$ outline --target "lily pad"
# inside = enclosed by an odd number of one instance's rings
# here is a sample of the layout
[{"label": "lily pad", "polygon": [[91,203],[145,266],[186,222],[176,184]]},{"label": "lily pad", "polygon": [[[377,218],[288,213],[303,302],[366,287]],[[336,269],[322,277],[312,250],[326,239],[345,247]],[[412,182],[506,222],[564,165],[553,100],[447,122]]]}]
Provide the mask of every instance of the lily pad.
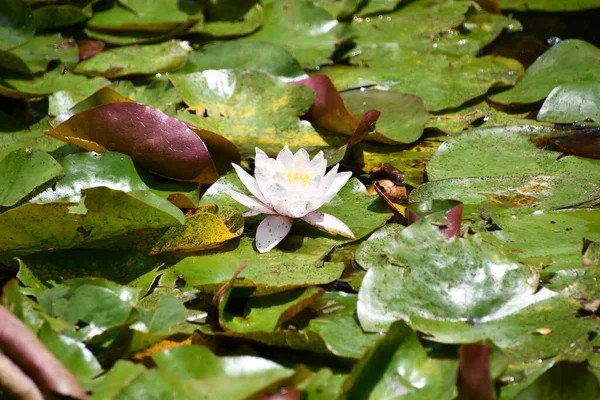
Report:
[{"label": "lily pad", "polygon": [[11,207],[22,201],[33,197],[37,194],[53,184],[65,174],[64,170],[53,158],[43,151],[35,149],[22,149],[12,152],[0,161],[0,174],[3,178],[0,184],[0,211],[7,207]]},{"label": "lily pad", "polygon": [[147,191],[135,191],[128,193],[113,190],[103,187],[85,189],[85,197],[78,203],[57,202],[51,203],[29,203],[12,209],[0,214],[0,220],[3,227],[0,243],[0,251],[17,250],[29,252],[51,248],[69,248],[88,242],[144,228],[159,228],[182,224],[184,220],[181,211],[167,201]]},{"label": "lily pad", "polygon": [[514,9],[520,11],[536,10],[552,12],[565,11],[573,11],[591,9],[600,7],[600,0],[582,0],[565,2],[550,0],[498,0],[499,3],[502,9]]},{"label": "lily pad", "polygon": [[386,67],[374,67],[370,68],[338,66],[321,71],[330,77],[338,90],[343,90],[366,86],[377,85],[390,90],[411,94],[421,97],[429,111],[436,111],[457,107],[470,100],[486,94],[491,87],[514,85],[522,71],[522,66],[514,60],[497,57],[488,57],[474,58],[468,56],[450,59],[444,56],[420,56],[411,58],[409,62],[398,63],[393,69]]},{"label": "lily pad", "polygon": [[506,212],[491,212],[487,215],[502,229],[488,234],[499,241],[502,245],[511,250],[521,259],[533,265],[551,266],[544,270],[541,274],[551,274],[557,270],[578,268],[582,268],[581,251],[583,238],[594,241],[600,241],[600,214],[599,210],[589,209],[574,209],[576,210],[542,211],[530,213]]},{"label": "lily pad", "polygon": [[79,102],[103,87],[108,86],[110,83],[107,79],[100,77],[89,78],[63,71],[63,68],[58,67],[40,76],[31,77],[27,77],[20,75],[6,73],[0,80],[0,94],[11,98],[20,99],[42,98],[56,92],[63,91],[68,91],[71,97],[75,99],[74,102]]},{"label": "lily pad", "polygon": [[465,132],[449,138],[445,143],[441,145],[427,166],[427,173],[430,180],[438,180],[452,178],[466,178],[488,176],[552,175],[557,176],[572,176],[587,179],[593,182],[600,181],[600,161],[575,156],[559,157],[561,153],[550,151],[540,150],[531,142],[532,138],[550,134],[557,131],[547,128],[523,125],[525,126],[503,126],[477,129]]},{"label": "lily pad", "polygon": [[527,70],[525,74],[513,88],[490,97],[491,100],[497,103],[514,105],[535,103],[542,100],[548,96],[552,90],[558,86],[585,81],[596,81],[600,72],[600,50],[591,44],[581,40],[572,39],[563,41],[552,47],[536,60]]},{"label": "lily pad", "polygon": [[38,149],[56,155],[64,151],[67,154],[73,151],[78,151],[76,147],[67,145],[63,142],[48,136],[43,133],[45,129],[51,129],[47,119],[24,129],[17,128],[15,131],[8,129],[4,132],[0,132],[0,161],[13,151],[23,148],[27,148]]},{"label": "lily pad", "polygon": [[183,346],[152,355],[158,367],[158,371],[167,372],[172,376],[182,380],[185,385],[174,380],[175,387],[179,388],[176,393],[187,386],[188,393],[192,390],[196,393],[195,396],[183,396],[178,393],[175,397],[185,399],[201,398],[214,399],[224,398],[240,400],[253,397],[258,397],[270,387],[276,386],[294,375],[294,371],[283,367],[269,360],[250,356],[218,357],[212,354],[208,348],[200,346]]},{"label": "lily pad", "polygon": [[549,94],[538,114],[537,119],[541,121],[569,124],[572,123],[589,123],[600,122],[600,113],[595,105],[600,102],[600,81],[592,81],[588,82],[579,82],[562,85],[555,87]]},{"label": "lily pad", "polygon": [[458,392],[456,388],[456,376],[458,372],[458,359],[430,358],[415,332],[403,322],[396,322],[390,328],[386,335],[377,342],[354,367],[350,375],[344,384],[344,392],[347,398],[376,399],[411,399],[422,398],[451,400],[455,398]]},{"label": "lily pad", "polygon": [[[411,318],[411,325],[416,329],[426,334],[429,340],[444,343],[471,343],[486,339],[490,340],[502,350],[511,364],[517,364],[530,362],[539,363],[539,359],[545,360],[557,356],[561,358],[570,359],[567,349],[571,348],[571,344],[583,340],[588,341],[588,334],[596,325],[596,321],[579,318],[574,318],[580,306],[578,302],[559,295],[529,306],[519,312],[501,319],[481,324],[470,325],[466,322],[456,322],[433,320],[417,317]],[[548,328],[551,332],[545,335],[538,333],[539,328]]]},{"label": "lily pad", "polygon": [[331,63],[331,57],[337,46],[351,39],[355,33],[347,25],[339,22],[326,11],[317,5],[301,0],[295,0],[284,3],[275,1],[264,4],[265,20],[262,28],[251,35],[247,36],[248,39],[274,43],[286,49],[296,58],[304,68],[313,69],[323,64]]},{"label": "lily pad", "polygon": [[238,332],[264,331],[269,332],[280,329],[283,324],[300,312],[311,303],[323,295],[324,290],[314,287],[308,287],[287,291],[265,296],[255,296],[249,299],[244,310],[243,315],[237,315],[230,313],[225,306],[220,315],[219,320],[220,325],[223,329]]},{"label": "lily pad", "polygon": [[337,292],[327,292],[319,299],[311,304],[306,313],[301,313],[290,321],[284,329],[268,332],[248,332],[244,333],[231,331],[223,332],[216,330],[209,326],[205,326],[201,328],[203,332],[212,335],[242,338],[275,347],[303,350],[321,354],[331,354],[349,360],[357,360],[377,341],[379,334],[365,333],[357,322],[355,316],[357,295]]},{"label": "lily pad", "polygon": [[361,16],[365,16],[373,14],[389,12],[394,10],[402,3],[406,2],[406,0],[368,0],[366,4],[359,10],[358,15]]},{"label": "lily pad", "polygon": [[459,178],[442,180],[426,183],[410,193],[410,202],[417,202],[436,199],[454,199],[470,205],[480,205],[489,202],[505,208],[514,208],[529,207],[536,210],[544,210],[590,205],[600,202],[600,185],[583,178],[558,176],[536,175],[523,175],[519,176]]},{"label": "lily pad", "polygon": [[116,151],[127,154],[139,164],[160,175],[180,180],[204,183],[215,182],[218,173],[206,146],[200,138],[188,125],[153,108],[134,102],[117,102],[102,105],[80,112],[46,133],[50,136],[95,152]]},{"label": "lily pad", "polygon": [[82,197],[82,190],[94,187],[105,187],[126,192],[141,190],[150,191],[159,196],[169,200],[181,208],[194,208],[199,202],[199,189],[198,184],[178,182],[166,182],[159,180],[153,175],[137,166],[127,155],[112,152],[98,153],[85,152],[70,155],[58,160],[66,175],[51,188],[41,193],[35,197],[34,202],[51,202],[55,201],[78,202]]},{"label": "lily pad", "polygon": [[193,215],[186,217],[184,226],[175,226],[168,228],[133,232],[88,244],[86,247],[93,247],[117,250],[139,250],[151,255],[155,255],[168,252],[187,252],[205,250],[221,246],[227,241],[237,237],[243,232],[244,221],[241,215],[225,207],[220,208],[214,205],[207,205],[194,209]]},{"label": "lily pad", "polygon": [[176,2],[168,0],[122,0],[117,3],[111,8],[107,10],[94,13],[94,16],[86,23],[89,27],[96,30],[135,31],[160,32],[168,31],[181,25],[200,20],[202,17],[202,8],[199,3],[189,0],[184,0]]},{"label": "lily pad", "polygon": [[35,32],[35,27],[33,18],[30,7],[26,2],[19,0],[8,0],[1,3],[0,8],[0,13],[3,17],[2,25],[0,27],[0,49],[5,50],[13,48],[23,44],[30,40],[33,36]]},{"label": "lily pad", "polygon": [[370,269],[374,265],[381,265],[379,266],[391,265],[384,251],[393,241],[398,240],[400,232],[404,229],[403,225],[389,223],[371,234],[368,239],[360,243],[354,254],[354,261],[361,267],[366,270]]},{"label": "lily pad", "polygon": [[189,55],[187,62],[183,67],[174,73],[179,74],[185,74],[215,69],[230,69],[241,68],[260,71],[284,78],[291,79],[305,76],[304,71],[296,59],[287,51],[278,45],[272,43],[252,40],[244,41],[229,41],[215,42],[207,45]]},{"label": "lily pad", "polygon": [[[188,54],[191,50],[187,42],[173,40],[162,43],[149,45],[129,46],[106,50],[87,60],[82,61],[74,70],[77,73],[91,75],[101,75],[112,78],[130,75],[138,75],[142,74],[149,75],[160,73],[172,72],[180,68],[186,61]],[[161,57],[156,57],[157,53]]]},{"label": "lily pad", "polygon": [[26,265],[27,270],[42,284],[47,287],[52,287],[69,279],[89,277],[102,278],[112,281],[118,284],[141,289],[143,294],[149,289],[153,279],[141,279],[145,274],[158,268],[163,262],[140,252],[130,251],[116,251],[85,249],[70,249],[31,254],[22,258],[22,266]]},{"label": "lily pad", "polygon": [[430,117],[421,99],[413,95],[389,91],[377,90],[355,90],[341,93],[344,103],[350,112],[355,115],[362,115],[367,111],[373,109],[380,111],[381,115],[376,124],[376,135],[375,140],[388,144],[405,144],[414,142],[421,137],[425,124]]},{"label": "lily pad", "polygon": [[[479,235],[446,241],[435,226],[423,219],[401,232],[390,244],[385,251],[389,259],[396,267],[372,267],[365,276],[359,294],[357,313],[362,326],[368,332],[387,330],[393,321],[401,319],[408,321],[414,316],[447,321],[471,321],[477,323],[496,320],[515,313],[530,305],[556,294],[544,288],[536,293],[538,276],[526,266],[518,263],[512,255],[483,241]],[[435,283],[427,283],[433,279]]]},{"label": "lily pad", "polygon": [[83,22],[92,17],[93,13],[92,8],[93,0],[83,0],[85,1],[73,2],[76,4],[50,4],[35,8],[32,12],[36,29],[40,30],[44,30],[68,27]]},{"label": "lily pad", "polygon": [[39,338],[49,350],[71,373],[81,381],[84,381],[102,373],[102,368],[92,352],[76,340],[64,335],[59,334],[53,331],[49,324],[44,324],[39,332]]},{"label": "lily pad", "polygon": [[[202,72],[184,75],[171,75],[170,79],[186,103],[197,112],[197,116],[185,119],[200,127],[219,132],[236,145],[242,153],[253,154],[256,146],[268,153],[277,153],[285,144],[294,150],[301,147],[310,149],[329,148],[331,140],[330,136],[320,135],[308,122],[298,119],[311,107],[314,97],[313,90],[302,86],[287,84],[272,76],[262,72],[237,70],[209,70]],[[345,141],[343,137],[334,142],[341,146]],[[200,117],[203,112],[208,117]]]},{"label": "lily pad", "polygon": [[[354,14],[365,1],[365,0],[318,0],[314,2],[317,4],[328,12],[338,20],[344,19]],[[372,3],[369,0],[368,4]]]},{"label": "lily pad", "polygon": [[257,30],[263,24],[264,18],[264,13],[261,4],[253,0],[220,0],[215,3],[209,2],[207,5],[206,13],[208,17],[206,21],[202,21],[197,23],[188,30],[189,33],[197,33],[217,38],[227,38],[247,35]]},{"label": "lily pad", "polygon": [[0,67],[10,70],[29,75],[38,74],[46,71],[49,65],[53,61],[59,61],[70,68],[75,66],[79,62],[78,49],[76,44],[73,39],[68,38],[64,38],[59,34],[53,34],[51,35],[41,35],[35,36],[26,43],[9,51],[0,51]]}]

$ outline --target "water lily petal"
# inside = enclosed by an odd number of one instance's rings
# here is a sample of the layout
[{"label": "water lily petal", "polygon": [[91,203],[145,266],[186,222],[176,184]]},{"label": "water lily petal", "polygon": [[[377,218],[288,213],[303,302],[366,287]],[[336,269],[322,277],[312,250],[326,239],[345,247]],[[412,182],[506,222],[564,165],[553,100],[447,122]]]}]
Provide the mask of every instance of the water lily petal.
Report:
[{"label": "water lily petal", "polygon": [[259,201],[244,194],[229,189],[225,192],[239,203],[251,209],[246,216],[254,215],[263,214],[275,214],[275,212],[264,204]]},{"label": "water lily petal", "polygon": [[258,200],[267,205],[270,205],[268,201],[262,194],[260,190],[254,177],[253,177],[240,167],[239,165],[232,163],[232,167],[233,166],[238,176],[247,189],[249,190],[251,194],[255,196]]},{"label": "water lily petal", "polygon": [[295,158],[293,154],[290,150],[288,146],[286,145],[278,154],[276,160],[281,163],[285,169],[291,168],[293,164]]},{"label": "water lily petal", "polygon": [[347,171],[347,172],[338,173],[333,180],[333,181],[326,191],[326,195],[332,198],[336,195],[339,190],[345,185],[352,176],[352,172]]},{"label": "water lily petal", "polygon": [[324,230],[341,235],[348,238],[352,239],[356,239],[356,237],[348,226],[340,220],[332,215],[315,211],[313,211],[305,216],[301,218],[301,219],[310,224]]},{"label": "water lily petal", "polygon": [[309,162],[309,167],[317,177],[324,177],[327,164],[327,163],[325,159],[323,151],[321,151]]},{"label": "water lily petal", "polygon": [[259,252],[264,253],[269,251],[279,244],[289,232],[291,228],[293,220],[287,217],[276,215],[270,215],[263,220],[259,225],[256,232],[256,245]]},{"label": "water lily petal", "polygon": [[309,201],[302,200],[296,202],[285,204],[285,208],[287,212],[284,214],[293,218],[300,218],[304,216],[308,213],[314,210],[310,210],[311,204]]}]

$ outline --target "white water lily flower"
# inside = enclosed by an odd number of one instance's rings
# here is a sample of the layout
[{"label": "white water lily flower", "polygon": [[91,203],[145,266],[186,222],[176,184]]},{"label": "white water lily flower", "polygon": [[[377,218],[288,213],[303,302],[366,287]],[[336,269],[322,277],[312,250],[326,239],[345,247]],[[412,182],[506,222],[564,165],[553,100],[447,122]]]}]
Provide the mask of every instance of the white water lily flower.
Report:
[{"label": "white water lily flower", "polygon": [[293,154],[286,145],[279,153],[276,159],[271,159],[261,150],[256,147],[255,168],[255,177],[253,177],[236,164],[232,164],[242,182],[255,198],[230,190],[226,191],[232,198],[250,209],[243,216],[268,215],[258,226],[256,234],[256,245],[259,252],[264,253],[269,251],[279,244],[289,232],[294,219],[300,219],[319,228],[353,239],[356,238],[348,226],[334,216],[316,211],[320,207],[334,198],[337,193],[351,177],[351,172],[337,173],[339,165],[335,165],[326,175],[326,161],[321,151],[311,161],[306,150],[302,149]]}]

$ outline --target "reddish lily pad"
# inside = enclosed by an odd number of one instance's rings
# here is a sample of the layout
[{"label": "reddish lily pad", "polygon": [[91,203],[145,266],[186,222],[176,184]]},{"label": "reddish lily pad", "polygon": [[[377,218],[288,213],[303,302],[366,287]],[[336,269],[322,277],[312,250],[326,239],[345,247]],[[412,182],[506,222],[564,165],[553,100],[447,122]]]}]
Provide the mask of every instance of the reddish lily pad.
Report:
[{"label": "reddish lily pad", "polygon": [[155,109],[135,102],[106,104],[78,113],[47,133],[51,136],[69,143],[74,144],[92,151],[117,151],[127,154],[135,161],[157,174],[180,180],[204,183],[214,182],[218,176],[215,166],[204,143],[186,124]]}]

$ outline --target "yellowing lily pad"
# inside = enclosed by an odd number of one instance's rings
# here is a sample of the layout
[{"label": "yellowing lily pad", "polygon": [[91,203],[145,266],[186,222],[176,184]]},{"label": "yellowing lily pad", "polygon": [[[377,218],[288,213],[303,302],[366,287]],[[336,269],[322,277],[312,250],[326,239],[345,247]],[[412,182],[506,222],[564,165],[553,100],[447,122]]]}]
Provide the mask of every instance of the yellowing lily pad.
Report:
[{"label": "yellowing lily pad", "polygon": [[317,132],[309,122],[300,120],[299,116],[307,112],[314,100],[314,92],[307,87],[288,84],[264,72],[237,70],[211,70],[197,73],[182,75],[172,75],[170,79],[186,103],[195,111],[197,115],[184,119],[202,128],[218,132],[235,144],[242,153],[253,154],[256,146],[270,154],[278,153],[285,144],[294,149],[300,148],[315,149],[328,148],[335,143],[340,146],[346,142],[346,137]]}]

